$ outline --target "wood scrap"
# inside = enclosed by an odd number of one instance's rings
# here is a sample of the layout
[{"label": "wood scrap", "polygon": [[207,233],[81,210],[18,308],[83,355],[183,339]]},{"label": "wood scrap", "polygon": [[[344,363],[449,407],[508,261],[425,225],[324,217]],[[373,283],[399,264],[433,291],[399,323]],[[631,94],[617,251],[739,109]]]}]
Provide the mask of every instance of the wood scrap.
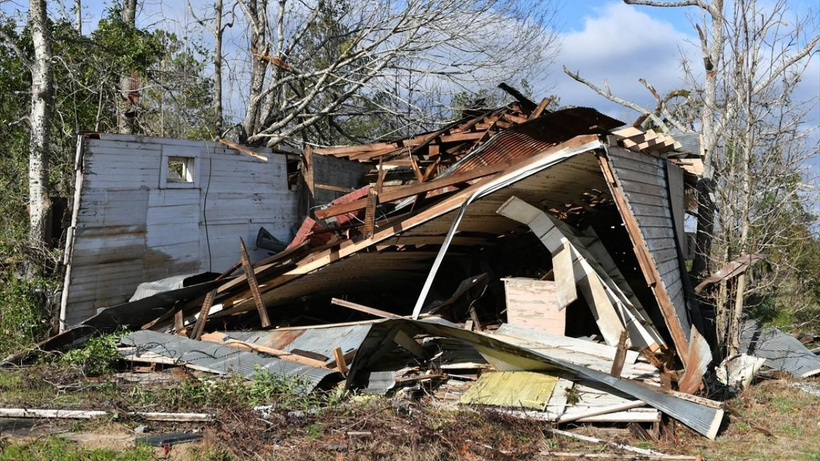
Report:
[{"label": "wood scrap", "polygon": [[391,318],[396,319],[405,317],[389,312],[373,308],[349,301],[336,298],[332,298],[331,303],[336,305],[383,318]]},{"label": "wood scrap", "polygon": [[267,310],[262,300],[253,266],[251,264],[244,241],[240,236],[240,253],[242,264],[249,287],[251,291],[256,308],[259,314],[262,327],[267,328],[272,325],[268,316]]},{"label": "wood scrap", "polygon": [[326,368],[326,361],[309,358],[294,353],[265,346],[246,342],[234,339],[224,333],[214,332],[204,334],[200,337],[202,341],[210,342],[220,344],[244,351],[268,354],[283,360],[291,361],[315,367]]}]

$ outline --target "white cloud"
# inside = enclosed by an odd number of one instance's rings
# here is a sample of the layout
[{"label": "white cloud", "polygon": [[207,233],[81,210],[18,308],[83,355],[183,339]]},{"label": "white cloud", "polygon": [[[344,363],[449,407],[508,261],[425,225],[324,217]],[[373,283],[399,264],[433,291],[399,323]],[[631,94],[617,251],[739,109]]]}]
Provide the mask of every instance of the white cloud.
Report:
[{"label": "white cloud", "polygon": [[688,31],[677,30],[670,22],[656,19],[640,9],[617,2],[606,4],[589,12],[589,16],[585,17],[581,30],[563,33],[563,46],[556,61],[557,67],[546,84],[553,86],[549,91],[560,96],[562,104],[593,107],[629,123],[637,116],[634,112],[611,102],[559,71],[564,64],[571,71],[579,71],[581,76],[602,88],[605,79],[616,96],[650,107],[654,107],[654,98],[637,79],[644,78],[662,94],[683,87],[681,59],[682,50],[691,56],[697,52],[692,45],[693,38]]}]

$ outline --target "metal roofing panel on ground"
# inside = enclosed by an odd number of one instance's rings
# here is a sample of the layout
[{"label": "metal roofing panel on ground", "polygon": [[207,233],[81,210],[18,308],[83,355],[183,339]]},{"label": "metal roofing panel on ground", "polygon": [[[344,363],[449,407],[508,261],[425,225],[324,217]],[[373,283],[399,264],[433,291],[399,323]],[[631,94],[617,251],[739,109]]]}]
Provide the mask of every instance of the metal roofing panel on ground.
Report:
[{"label": "metal roofing panel on ground", "polygon": [[329,358],[333,358],[333,350],[338,347],[345,353],[358,349],[371,329],[371,324],[355,324],[332,327],[312,327],[296,332],[291,330],[251,331],[232,331],[226,333],[231,337],[248,343],[262,345],[290,352],[297,349],[317,353]]},{"label": "metal roofing panel on ground", "polygon": [[428,333],[432,335],[462,339],[475,347],[500,370],[505,371],[523,370],[528,371],[550,370],[565,371],[579,378],[590,380],[641,401],[669,415],[709,438],[715,438],[724,414],[722,409],[700,404],[665,393],[658,387],[645,386],[631,381],[613,377],[608,374],[552,357],[548,354],[515,345],[488,335],[469,331],[449,322],[439,319],[414,320],[404,319],[391,319],[379,323],[379,328],[374,327],[359,354],[359,360],[354,362],[348,377],[349,381],[366,366],[366,357],[384,348],[391,333],[395,328]]},{"label": "metal roofing panel on ground", "polygon": [[774,369],[789,372],[798,377],[809,377],[820,373],[820,358],[806,348],[800,341],[776,328],[761,328],[752,320],[747,320],[741,332],[740,345],[741,350],[748,350],[747,354],[766,359],[764,365]]},{"label": "metal roofing panel on ground", "polygon": [[328,369],[312,367],[298,363],[248,352],[217,344],[192,340],[185,337],[161,333],[148,330],[140,330],[123,337],[121,342],[132,348],[121,352],[126,359],[152,361],[177,364],[213,373],[238,375],[250,379],[257,370],[266,371],[276,374],[282,374],[303,380],[299,388],[300,393],[306,394],[312,391],[325,377],[338,372]]}]

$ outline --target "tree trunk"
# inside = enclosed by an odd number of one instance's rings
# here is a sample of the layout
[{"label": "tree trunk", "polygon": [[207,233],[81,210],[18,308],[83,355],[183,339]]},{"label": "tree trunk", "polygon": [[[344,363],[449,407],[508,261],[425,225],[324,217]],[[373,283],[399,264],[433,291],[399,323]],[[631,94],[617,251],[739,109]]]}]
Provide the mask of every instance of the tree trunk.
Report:
[{"label": "tree trunk", "polygon": [[252,0],[247,3],[247,14],[251,29],[250,44],[250,50],[252,62],[252,68],[247,111],[242,126],[244,132],[240,134],[240,142],[245,142],[249,136],[256,134],[259,130],[261,108],[267,63],[266,59],[261,59],[260,56],[266,56],[268,52],[267,45],[267,0]]},{"label": "tree trunk", "polygon": [[697,251],[692,267],[692,273],[700,278],[709,276],[711,271],[710,261],[712,240],[714,233],[714,219],[716,210],[714,201],[715,185],[714,153],[719,135],[716,128],[718,111],[717,104],[717,74],[722,62],[725,38],[724,31],[723,0],[716,0],[710,5],[711,27],[712,31],[711,44],[705,34],[701,34],[701,44],[704,51],[703,57],[705,74],[704,103],[701,120],[704,170],[702,177],[697,184],[698,200],[698,207],[696,245]]},{"label": "tree trunk", "polygon": [[[121,76],[120,81],[120,92],[121,98],[117,106],[118,120],[118,131],[122,134],[132,134],[134,130],[139,92],[135,72],[129,72]],[[137,0],[123,0],[122,13],[121,19],[127,27],[135,27],[136,12]]]},{"label": "tree trunk", "polygon": [[222,79],[222,63],[223,59],[222,52],[222,39],[224,31],[222,27],[223,9],[223,0],[217,0],[215,7],[216,12],[215,19],[214,36],[215,40],[214,59],[214,102],[215,106],[214,123],[215,137],[222,137],[223,130]]},{"label": "tree trunk", "polygon": [[76,27],[78,35],[82,36],[82,0],[75,0],[75,4],[76,12],[75,10],[76,20]]},{"label": "tree trunk", "polygon": [[[51,62],[52,58],[51,44],[47,36],[47,19],[46,0],[30,0],[29,21],[34,49],[34,59],[31,70],[32,74],[30,121],[31,126],[29,168],[30,222],[29,241],[30,247],[43,248],[50,244],[50,208],[48,173],[52,96],[53,91]],[[29,270],[29,276],[34,274]]]}]

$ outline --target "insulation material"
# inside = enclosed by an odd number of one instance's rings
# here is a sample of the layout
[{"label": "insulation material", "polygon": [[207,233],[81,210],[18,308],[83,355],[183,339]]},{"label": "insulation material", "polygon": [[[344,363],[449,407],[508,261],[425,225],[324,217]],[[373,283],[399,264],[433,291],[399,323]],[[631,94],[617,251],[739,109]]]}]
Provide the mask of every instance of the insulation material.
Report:
[{"label": "insulation material", "polygon": [[559,378],[548,374],[529,372],[496,372],[483,374],[475,384],[466,392],[462,396],[460,403],[465,404],[477,404],[523,408],[543,410],[547,407],[548,402],[553,393]]}]

